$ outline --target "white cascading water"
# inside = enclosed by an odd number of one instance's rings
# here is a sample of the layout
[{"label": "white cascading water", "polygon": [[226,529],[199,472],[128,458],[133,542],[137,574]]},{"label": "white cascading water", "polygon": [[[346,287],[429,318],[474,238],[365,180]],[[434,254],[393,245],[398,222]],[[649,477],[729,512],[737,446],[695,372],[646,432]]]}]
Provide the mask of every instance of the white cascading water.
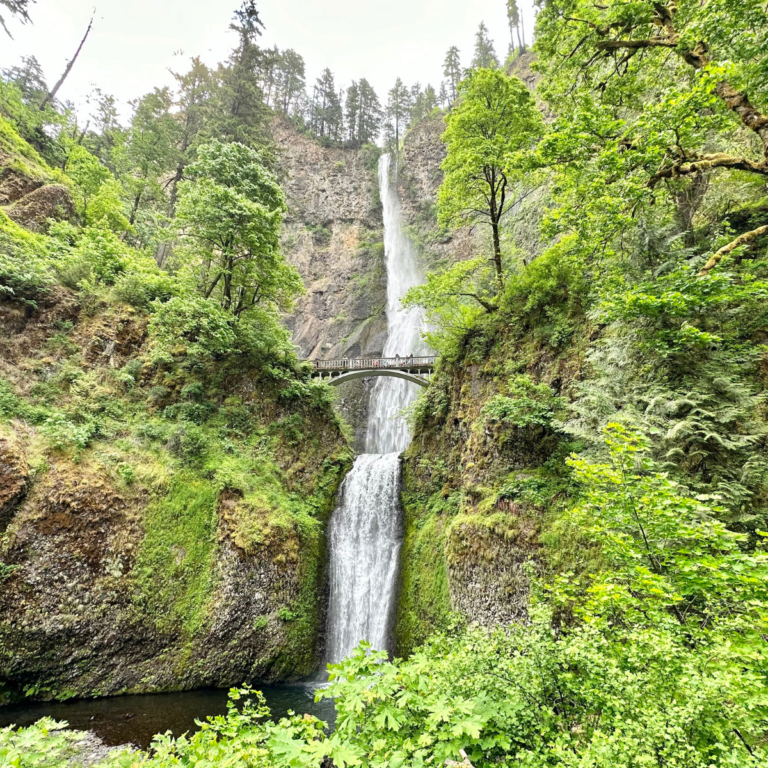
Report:
[{"label": "white cascading water", "polygon": [[[330,595],[327,635],[327,661],[334,664],[349,655],[362,640],[367,640],[376,649],[388,649],[395,606],[399,553],[402,537],[402,525],[399,506],[399,453],[406,448],[412,437],[400,413],[417,395],[417,386],[401,379],[380,377],[376,379],[370,397],[366,452],[357,458],[341,489],[339,504],[332,517],[329,532],[330,558]],[[384,357],[419,355],[429,352],[421,337],[424,326],[423,314],[417,309],[405,311],[399,305],[406,291],[422,282],[412,247],[402,231],[399,200],[396,188],[390,181],[390,155],[383,155],[379,163],[379,181],[384,220],[384,236],[387,273],[387,303],[388,337],[384,351]]]}]

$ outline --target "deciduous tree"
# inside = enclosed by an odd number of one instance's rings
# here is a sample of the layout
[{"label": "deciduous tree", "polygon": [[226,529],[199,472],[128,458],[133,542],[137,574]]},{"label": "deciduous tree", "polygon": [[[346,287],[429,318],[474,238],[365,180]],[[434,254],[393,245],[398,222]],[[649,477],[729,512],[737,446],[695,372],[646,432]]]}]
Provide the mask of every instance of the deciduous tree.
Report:
[{"label": "deciduous tree", "polygon": [[458,102],[446,118],[447,126],[443,138],[447,146],[447,155],[443,165],[445,177],[438,194],[440,220],[445,224],[482,222],[491,228],[494,265],[499,288],[503,287],[503,266],[500,231],[501,219],[514,202],[511,195],[514,185],[522,179],[531,162],[530,155],[543,130],[543,122],[530,93],[522,82],[497,70],[475,69],[461,84]]},{"label": "deciduous tree", "polygon": [[187,170],[188,179],[181,183],[177,220],[180,242],[180,256],[184,270],[204,298],[217,301],[222,308],[237,317],[260,304],[288,310],[302,286],[298,272],[285,261],[280,249],[279,232],[286,207],[282,188],[267,167],[260,151],[238,143],[224,144],[215,140],[198,148],[198,159]]}]

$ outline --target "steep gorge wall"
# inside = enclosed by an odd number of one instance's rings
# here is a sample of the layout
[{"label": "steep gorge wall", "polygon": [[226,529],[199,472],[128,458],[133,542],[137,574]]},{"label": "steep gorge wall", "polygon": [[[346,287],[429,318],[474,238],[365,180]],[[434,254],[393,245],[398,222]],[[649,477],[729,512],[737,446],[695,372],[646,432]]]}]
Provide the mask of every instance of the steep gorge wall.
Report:
[{"label": "steep gorge wall", "polygon": [[[284,227],[283,247],[288,260],[297,268],[305,283],[306,294],[286,321],[303,356],[308,359],[381,356],[386,339],[386,274],[384,260],[382,211],[378,193],[377,170],[378,153],[372,151],[324,147],[314,139],[297,131],[290,123],[280,120],[273,127],[289,208]],[[355,432],[355,441],[360,450],[364,444],[370,382],[357,381],[339,387],[339,406]]]},{"label": "steep gorge wall", "polygon": [[[528,599],[527,568],[538,560],[544,512],[519,489],[537,485],[543,467],[559,446],[546,430],[500,430],[488,424],[482,410],[495,396],[506,392],[511,367],[530,374],[533,380],[553,383],[558,390],[578,376],[579,352],[561,358],[544,351],[531,335],[497,327],[490,321],[486,333],[468,341],[464,354],[437,372],[419,414],[414,440],[405,455],[403,500],[405,525],[397,632],[397,653],[407,653],[456,615],[489,626],[507,623],[525,617]],[[437,225],[436,198],[442,175],[440,168],[446,149],[440,138],[445,127],[441,116],[424,119],[407,133],[401,155],[399,187],[407,230],[427,271],[484,253],[484,234],[481,228],[448,231]],[[538,246],[538,218],[542,204],[540,195],[518,209],[507,221],[505,236],[521,243],[533,254]]]}]

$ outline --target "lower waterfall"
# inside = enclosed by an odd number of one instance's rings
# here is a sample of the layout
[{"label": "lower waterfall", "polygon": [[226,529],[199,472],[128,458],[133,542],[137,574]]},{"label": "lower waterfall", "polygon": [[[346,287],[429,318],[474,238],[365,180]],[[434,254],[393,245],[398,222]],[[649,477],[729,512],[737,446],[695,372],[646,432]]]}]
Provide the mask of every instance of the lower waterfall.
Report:
[{"label": "lower waterfall", "polygon": [[[366,453],[359,456],[344,481],[329,529],[330,564],[329,569],[330,591],[326,647],[326,661],[333,664],[348,656],[362,640],[367,640],[376,649],[391,650],[391,636],[395,609],[399,554],[402,537],[402,525],[399,501],[400,466],[399,455],[409,444],[411,436],[406,423],[399,414],[417,395],[417,386],[399,379],[376,378],[370,394]],[[385,254],[387,271],[387,306],[388,336],[383,355],[391,357],[425,354],[429,351],[420,336],[424,326],[423,314],[415,309],[404,311],[399,304],[405,293],[422,280],[411,245],[402,230],[399,198],[390,178],[391,157],[385,154],[379,161],[379,185],[383,209]]]}]

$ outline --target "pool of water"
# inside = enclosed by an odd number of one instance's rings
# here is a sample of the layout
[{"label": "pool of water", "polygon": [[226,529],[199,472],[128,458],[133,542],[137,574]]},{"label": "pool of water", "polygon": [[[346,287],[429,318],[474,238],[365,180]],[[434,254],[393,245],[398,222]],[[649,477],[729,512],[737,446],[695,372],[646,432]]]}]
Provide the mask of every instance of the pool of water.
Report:
[{"label": "pool of water", "polygon": [[[146,750],[155,734],[170,731],[175,737],[198,729],[194,720],[227,713],[227,691],[218,689],[201,689],[187,692],[140,695],[130,695],[98,699],[78,699],[65,702],[51,702],[19,703],[0,708],[0,728],[10,725],[27,726],[44,717],[67,721],[71,729],[93,731],[109,746],[131,743]],[[332,725],[336,717],[332,700],[313,701],[318,683],[297,683],[261,688],[275,720],[285,716],[289,710],[300,714],[309,713]]]}]

